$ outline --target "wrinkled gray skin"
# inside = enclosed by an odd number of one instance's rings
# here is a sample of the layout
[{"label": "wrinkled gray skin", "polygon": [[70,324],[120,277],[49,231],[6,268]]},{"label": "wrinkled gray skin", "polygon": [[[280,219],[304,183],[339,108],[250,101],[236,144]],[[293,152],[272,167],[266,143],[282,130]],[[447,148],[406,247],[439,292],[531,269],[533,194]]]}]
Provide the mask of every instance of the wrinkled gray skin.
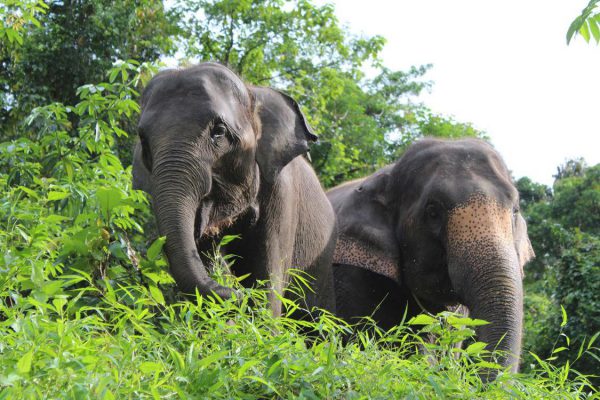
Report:
[{"label": "wrinkled gray skin", "polygon": [[509,356],[499,361],[516,372],[520,353],[523,310],[522,267],[533,255],[525,222],[518,210],[519,199],[508,170],[496,151],[485,142],[473,139],[453,141],[424,139],[411,146],[400,160],[368,177],[338,186],[327,193],[337,215],[340,234],[334,258],[334,274],[338,315],[348,320],[359,316],[372,315],[381,327],[389,328],[399,323],[406,309],[409,317],[425,311],[438,312],[458,304],[467,306],[471,316],[491,322],[477,330],[479,340],[488,343],[488,348],[505,350]]},{"label": "wrinkled gray skin", "polygon": [[[331,261],[335,243],[335,216],[314,172],[302,155],[308,151],[308,142],[316,140],[294,99],[272,89],[246,86],[233,72],[219,64],[206,63],[186,69],[164,71],[154,77],[143,92],[139,125],[140,140],[134,151],[133,174],[134,187],[150,193],[160,235],[166,236],[165,248],[172,275],[182,291],[192,293],[197,289],[202,296],[213,293],[228,299],[232,294],[232,289],[220,285],[208,276],[203,251],[211,249],[213,243],[225,234],[238,234],[242,237],[230,244],[226,251],[239,256],[232,270],[237,275],[252,274],[243,282],[251,285],[257,280],[271,280],[272,288],[281,294],[289,281],[288,270],[292,267],[304,270],[315,279],[313,283],[314,294],[307,291],[307,306],[315,305],[334,311],[335,307]],[[270,301],[275,316],[281,314],[281,301],[271,292]]]}]

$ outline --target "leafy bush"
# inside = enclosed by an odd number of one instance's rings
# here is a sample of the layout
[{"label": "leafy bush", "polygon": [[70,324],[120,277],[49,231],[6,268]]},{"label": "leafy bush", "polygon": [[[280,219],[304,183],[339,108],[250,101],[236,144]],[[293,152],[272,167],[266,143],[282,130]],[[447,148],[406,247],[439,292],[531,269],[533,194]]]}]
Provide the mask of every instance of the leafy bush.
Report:
[{"label": "leafy bush", "polygon": [[[526,268],[526,279],[525,348],[539,355],[559,360],[564,364],[568,359],[571,364],[577,359],[576,367],[579,371],[600,377],[600,360],[597,349],[593,347],[593,339],[600,330],[600,266],[600,245],[598,212],[600,203],[600,165],[586,167],[583,160],[570,160],[558,169],[553,194],[546,186],[536,184],[525,178],[521,179],[517,184],[521,197],[521,204],[527,219],[530,238],[537,256]],[[565,310],[568,320],[561,325],[561,307]],[[533,357],[525,355],[524,367],[533,362]],[[588,346],[591,350],[582,356],[578,350]],[[558,349],[571,348],[572,352],[554,352]],[[594,383],[600,382],[600,378],[595,378]]]}]

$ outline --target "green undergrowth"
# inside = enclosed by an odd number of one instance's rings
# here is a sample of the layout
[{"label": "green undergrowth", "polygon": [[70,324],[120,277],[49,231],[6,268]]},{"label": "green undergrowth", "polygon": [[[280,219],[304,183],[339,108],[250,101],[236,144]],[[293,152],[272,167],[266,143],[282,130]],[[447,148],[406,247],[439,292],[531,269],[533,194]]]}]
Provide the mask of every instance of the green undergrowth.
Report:
[{"label": "green undergrowth", "polygon": [[[316,313],[314,321],[296,321],[287,317],[273,318],[266,304],[266,290],[243,290],[241,300],[222,301],[217,299],[197,297],[168,304],[159,301],[143,286],[113,286],[107,281],[102,289],[97,288],[89,275],[79,273],[52,280],[63,288],[81,284],[79,289],[67,290],[44,301],[36,300],[34,296],[12,296],[2,305],[0,385],[0,398],[14,399],[21,398],[255,398],[457,398],[583,398],[594,393],[585,377],[570,373],[568,365],[558,367],[540,359],[535,372],[523,375],[500,372],[495,382],[483,385],[478,374],[495,365],[487,359],[482,343],[474,342],[465,349],[456,349],[453,344],[472,335],[471,326],[479,322],[447,314],[435,317],[423,315],[389,333],[377,331],[357,332],[347,344],[342,340],[352,329],[325,312]],[[408,328],[421,326],[437,335],[434,341],[424,341]],[[293,312],[295,305],[287,301],[288,312]]]},{"label": "green undergrowth", "polygon": [[[449,314],[434,316],[422,315],[385,334],[374,328],[360,333],[324,311],[310,310],[312,318],[296,322],[297,304],[285,300],[286,316],[273,319],[266,302],[266,288],[243,289],[239,282],[217,268],[214,278],[240,289],[240,298],[227,301],[201,297],[181,298],[174,287],[161,251],[165,239],[152,240],[151,217],[146,196],[131,189],[131,172],[120,157],[130,149],[127,130],[137,118],[139,86],[153,74],[154,66],[119,61],[107,76],[107,82],[79,88],[80,102],[72,107],[56,103],[37,108],[19,125],[19,138],[0,144],[0,345],[0,399],[65,398],[120,399],[167,398],[263,398],[342,399],[375,398],[582,398],[598,396],[588,379],[575,371],[577,357],[597,351],[593,337],[578,348],[556,347],[555,352],[573,352],[575,362],[560,364],[533,355],[531,373],[512,374],[499,370],[482,344],[472,339],[474,326],[481,323]],[[499,376],[493,383],[483,384],[479,376],[495,370]],[[215,265],[235,263],[235,257],[215,258]],[[298,289],[305,277],[295,274]],[[465,349],[457,349],[456,342],[467,342]]]}]

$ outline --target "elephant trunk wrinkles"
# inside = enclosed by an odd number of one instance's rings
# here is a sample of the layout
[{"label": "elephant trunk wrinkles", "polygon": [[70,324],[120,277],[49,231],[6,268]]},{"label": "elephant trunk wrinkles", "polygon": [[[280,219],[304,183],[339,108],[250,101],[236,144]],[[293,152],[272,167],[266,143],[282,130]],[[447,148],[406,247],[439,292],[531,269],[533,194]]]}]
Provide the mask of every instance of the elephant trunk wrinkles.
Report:
[{"label": "elephant trunk wrinkles", "polygon": [[207,225],[211,209],[211,204],[203,200],[210,191],[210,173],[202,168],[201,164],[192,160],[198,160],[184,150],[175,151],[170,148],[170,155],[164,158],[162,162],[157,162],[153,171],[155,179],[154,208],[160,234],[166,236],[165,251],[169,261],[170,271],[181,291],[192,294],[197,287],[200,294],[207,295],[213,292],[224,298],[229,297],[231,290],[218,284],[210,278],[200,258],[196,245],[194,235],[195,224],[199,224],[198,229],[202,232]]},{"label": "elephant trunk wrinkles", "polygon": [[[451,281],[457,292],[469,309],[471,317],[488,321],[488,325],[477,328],[478,340],[488,343],[487,350],[501,350],[498,362],[503,366],[510,366],[511,371],[517,372],[521,346],[523,302],[523,292],[519,262],[512,236],[512,212],[493,201],[478,199],[470,204],[459,208],[450,216],[448,227],[448,261]],[[490,372],[486,378],[493,378],[494,373]]]},{"label": "elephant trunk wrinkles", "polygon": [[523,295],[522,282],[516,261],[499,255],[496,259],[484,261],[482,265],[473,265],[463,264],[463,268],[467,269],[466,276],[463,281],[466,287],[458,291],[469,309],[471,317],[488,321],[488,325],[478,327],[477,332],[478,340],[487,343],[487,350],[500,350],[502,353],[497,361],[503,366],[511,366],[511,371],[517,372],[521,345]]}]

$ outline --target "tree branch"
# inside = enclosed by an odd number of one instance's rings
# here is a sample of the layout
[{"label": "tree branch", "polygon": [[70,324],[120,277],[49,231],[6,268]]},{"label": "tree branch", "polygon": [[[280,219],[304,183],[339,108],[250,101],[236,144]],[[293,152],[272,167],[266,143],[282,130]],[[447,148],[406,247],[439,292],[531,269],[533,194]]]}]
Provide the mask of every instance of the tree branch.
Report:
[{"label": "tree branch", "polygon": [[224,62],[226,66],[230,67],[230,57],[234,44],[234,19],[232,15],[231,17],[228,34],[229,34],[229,43],[225,53],[225,58]]}]

